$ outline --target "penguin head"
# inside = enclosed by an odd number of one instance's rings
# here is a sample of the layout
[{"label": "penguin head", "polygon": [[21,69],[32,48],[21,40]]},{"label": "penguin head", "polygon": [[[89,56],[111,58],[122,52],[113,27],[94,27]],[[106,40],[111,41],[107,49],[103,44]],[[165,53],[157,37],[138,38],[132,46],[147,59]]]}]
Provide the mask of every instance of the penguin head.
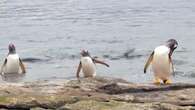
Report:
[{"label": "penguin head", "polygon": [[90,52],[89,54],[88,50],[82,50],[80,54],[81,54],[82,57],[90,56]]},{"label": "penguin head", "polygon": [[9,54],[13,54],[17,52],[16,51],[14,44],[10,43],[8,47],[9,51]]},{"label": "penguin head", "polygon": [[174,39],[170,39],[166,42],[166,46],[170,48],[172,52],[173,51],[178,47],[178,42]]}]

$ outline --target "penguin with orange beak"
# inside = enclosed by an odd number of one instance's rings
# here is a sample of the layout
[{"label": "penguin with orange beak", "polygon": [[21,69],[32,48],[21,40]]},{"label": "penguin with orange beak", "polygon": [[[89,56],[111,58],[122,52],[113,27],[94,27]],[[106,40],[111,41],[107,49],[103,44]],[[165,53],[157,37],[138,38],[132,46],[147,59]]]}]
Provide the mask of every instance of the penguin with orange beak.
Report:
[{"label": "penguin with orange beak", "polygon": [[174,51],[177,47],[178,46],[178,42],[174,39],[170,39],[163,45],[161,45],[155,48],[153,52],[151,54],[145,65],[144,70],[144,72],[145,74],[148,67],[151,63],[152,67],[152,69],[154,73],[155,80],[154,83],[156,84],[160,84],[162,82],[165,84],[170,84],[171,82],[170,77],[174,72],[173,62],[172,59],[172,55]]},{"label": "penguin with orange beak", "polygon": [[16,54],[16,49],[14,45],[14,44],[11,43],[11,45],[10,43],[8,47],[9,51],[9,52],[6,58],[5,59],[3,64],[1,68],[1,74],[12,74],[16,73],[14,74],[22,73],[26,73],[26,70],[24,65],[21,59],[17,53]]},{"label": "penguin with orange beak", "polygon": [[96,68],[95,64],[97,63],[102,64],[108,67],[110,66],[108,64],[104,62],[99,60],[96,58],[91,57],[90,53],[86,50],[82,50],[81,53],[81,58],[77,71],[76,75],[79,80],[80,75],[79,77],[79,75],[82,68],[82,71],[84,75],[84,77],[95,77],[96,75]]}]

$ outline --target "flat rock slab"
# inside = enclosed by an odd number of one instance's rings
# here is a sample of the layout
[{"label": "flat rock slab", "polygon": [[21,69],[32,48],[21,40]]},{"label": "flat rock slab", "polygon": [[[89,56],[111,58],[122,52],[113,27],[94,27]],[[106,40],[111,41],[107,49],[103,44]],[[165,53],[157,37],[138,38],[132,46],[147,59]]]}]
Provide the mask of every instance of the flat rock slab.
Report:
[{"label": "flat rock slab", "polygon": [[195,84],[189,84],[179,83],[168,85],[139,84],[131,83],[121,79],[106,78],[100,77],[96,78],[84,78],[79,81],[75,80],[54,81],[56,82],[48,81],[41,81],[25,83],[21,83],[17,84],[11,83],[1,84],[0,93],[0,109],[5,110],[15,109],[16,110],[70,110],[125,110],[129,109],[134,110],[195,110]]}]

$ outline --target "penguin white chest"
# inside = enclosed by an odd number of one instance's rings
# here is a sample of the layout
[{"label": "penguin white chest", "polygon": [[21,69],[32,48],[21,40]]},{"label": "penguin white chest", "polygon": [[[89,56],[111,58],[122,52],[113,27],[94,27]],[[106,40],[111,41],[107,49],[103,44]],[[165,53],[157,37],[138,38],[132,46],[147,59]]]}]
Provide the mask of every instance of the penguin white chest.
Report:
[{"label": "penguin white chest", "polygon": [[169,55],[170,49],[168,47],[164,46],[160,46],[156,48],[155,47],[154,54],[152,64],[152,68],[154,72],[155,76],[163,79],[167,79],[171,74],[172,72],[171,68],[172,70],[171,66],[172,66],[170,62]]},{"label": "penguin white chest", "polygon": [[7,60],[7,62],[4,69],[4,73],[19,73],[19,56],[16,54],[12,54],[14,55],[8,55]]},{"label": "penguin white chest", "polygon": [[94,77],[96,74],[96,68],[94,63],[90,57],[82,57],[81,60],[82,70],[85,78],[86,77]]}]

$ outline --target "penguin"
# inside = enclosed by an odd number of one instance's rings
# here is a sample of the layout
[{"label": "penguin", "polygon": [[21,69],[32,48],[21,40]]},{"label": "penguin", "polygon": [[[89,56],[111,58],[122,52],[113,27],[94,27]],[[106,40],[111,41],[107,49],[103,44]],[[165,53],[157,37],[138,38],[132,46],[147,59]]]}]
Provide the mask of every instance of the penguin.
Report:
[{"label": "penguin", "polygon": [[[8,47],[9,51],[9,52],[6,58],[5,59],[3,64],[1,68],[1,73],[2,75],[7,74],[12,74],[10,73],[15,74],[24,73],[22,74],[26,73],[26,70],[24,65],[21,59],[17,53],[16,54],[16,49],[14,45],[15,44],[10,43]],[[21,72],[20,70],[21,67]]]},{"label": "penguin", "polygon": [[170,84],[172,83],[170,79],[170,77],[174,72],[173,62],[172,59],[172,55],[174,51],[178,46],[178,42],[174,39],[170,39],[163,45],[161,45],[155,48],[153,52],[151,54],[146,63],[144,67],[144,73],[146,73],[146,71],[150,64],[152,65],[152,69],[154,74],[155,79],[154,82],[156,84],[161,84],[161,82],[165,84]]},{"label": "penguin", "polygon": [[82,50],[80,54],[81,54],[81,58],[77,71],[76,75],[79,80],[80,75],[79,77],[79,75],[82,68],[82,71],[84,75],[84,77],[95,77],[96,75],[96,68],[95,64],[97,63],[102,64],[108,67],[110,66],[106,63],[97,59],[97,57],[91,57],[90,53],[86,50]]}]

